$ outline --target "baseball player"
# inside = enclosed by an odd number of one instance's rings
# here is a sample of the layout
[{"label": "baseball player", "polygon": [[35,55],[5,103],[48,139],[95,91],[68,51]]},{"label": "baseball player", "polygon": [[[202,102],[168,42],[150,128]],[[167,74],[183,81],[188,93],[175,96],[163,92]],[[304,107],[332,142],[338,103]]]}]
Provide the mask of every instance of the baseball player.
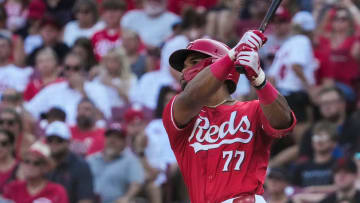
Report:
[{"label": "baseball player", "polygon": [[[266,42],[266,38],[260,31],[247,31],[237,45],[232,49],[217,41],[208,39],[199,39],[190,43],[186,49],[178,50],[171,55],[169,61],[171,66],[182,73],[181,84],[184,90],[172,98],[165,108],[163,115],[163,122],[189,193],[191,203],[261,203],[265,202],[261,195],[269,158],[270,148],[273,139],[278,138],[289,133],[294,127],[296,123],[295,117],[283,96],[266,80],[265,75],[260,66],[257,50]],[[235,91],[239,76],[235,69],[235,64],[242,66],[248,79],[255,88],[259,99],[253,101],[243,102],[232,99],[231,93]]]}]

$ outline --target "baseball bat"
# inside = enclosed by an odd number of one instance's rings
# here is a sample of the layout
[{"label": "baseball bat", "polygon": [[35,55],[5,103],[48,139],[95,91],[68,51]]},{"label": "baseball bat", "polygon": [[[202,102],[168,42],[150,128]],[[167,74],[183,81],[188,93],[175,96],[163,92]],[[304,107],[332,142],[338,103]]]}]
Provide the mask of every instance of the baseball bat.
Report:
[{"label": "baseball bat", "polygon": [[[280,5],[282,1],[283,0],[272,0],[271,4],[266,14],[261,23],[260,27],[257,29],[260,31],[263,33],[264,33],[271,19],[274,15],[276,11]],[[238,70],[237,71],[241,73],[244,73],[244,68],[240,66],[235,68]]]}]

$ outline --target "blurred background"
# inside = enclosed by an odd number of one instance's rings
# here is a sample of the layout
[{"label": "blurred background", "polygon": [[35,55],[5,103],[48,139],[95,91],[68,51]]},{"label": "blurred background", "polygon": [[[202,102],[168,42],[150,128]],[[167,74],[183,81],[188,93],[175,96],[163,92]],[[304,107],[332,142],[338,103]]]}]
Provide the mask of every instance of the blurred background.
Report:
[{"label": "blurred background", "polygon": [[[180,91],[179,73],[170,68],[168,61],[170,54],[175,50],[185,48],[190,41],[200,38],[213,38],[233,47],[247,30],[258,28],[270,4],[269,0],[0,0],[0,202],[138,203],[189,203],[188,196],[161,120],[163,109],[170,99]],[[268,41],[260,51],[262,67],[270,80],[287,99],[299,122],[291,135],[275,141],[273,145],[265,187],[264,196],[268,203],[360,202],[360,127],[360,0],[283,0],[267,30]],[[236,91],[232,96],[243,101],[256,99],[256,93],[242,75]]]}]

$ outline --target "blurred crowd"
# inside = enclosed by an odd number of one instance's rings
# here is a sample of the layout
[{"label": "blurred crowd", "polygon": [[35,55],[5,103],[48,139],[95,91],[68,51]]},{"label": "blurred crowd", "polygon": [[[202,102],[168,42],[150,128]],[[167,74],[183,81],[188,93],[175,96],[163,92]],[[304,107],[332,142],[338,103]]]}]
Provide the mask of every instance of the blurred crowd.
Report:
[{"label": "blurred crowd", "polygon": [[[0,202],[33,203],[148,203],[189,203],[187,193],[161,119],[163,109],[170,99],[180,91],[179,73],[170,68],[168,61],[170,54],[176,50],[185,48],[190,41],[199,38],[213,38],[233,47],[245,31],[258,28],[270,4],[268,0],[0,0]],[[269,79],[286,98],[296,115],[298,123],[291,135],[274,142],[265,186],[265,199],[270,203],[349,203],[360,202],[360,17],[360,0],[283,0],[267,30],[268,41],[260,51],[261,64]],[[245,77],[241,76],[236,92],[231,96],[242,101],[256,99],[256,95]]]}]

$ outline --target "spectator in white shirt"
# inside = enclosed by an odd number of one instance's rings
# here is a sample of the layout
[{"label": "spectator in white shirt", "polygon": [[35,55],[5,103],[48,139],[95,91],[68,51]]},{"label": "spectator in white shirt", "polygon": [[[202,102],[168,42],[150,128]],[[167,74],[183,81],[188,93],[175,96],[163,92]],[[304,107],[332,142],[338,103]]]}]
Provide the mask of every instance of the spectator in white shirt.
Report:
[{"label": "spectator in white shirt", "polygon": [[46,112],[53,107],[57,107],[63,110],[66,114],[68,124],[75,124],[76,118],[77,107],[82,98],[87,98],[91,99],[99,110],[103,113],[105,118],[110,118],[111,114],[111,104],[105,87],[97,82],[91,82],[86,80],[86,73],[81,60],[81,57],[73,53],[69,53],[66,57],[64,63],[65,70],[64,71],[65,80],[66,81],[50,85],[42,90],[30,101],[26,104],[26,108],[35,118],[39,119],[41,114]]},{"label": "spectator in white shirt", "polygon": [[127,29],[133,30],[137,32],[140,36],[143,41],[147,46],[158,47],[172,34],[172,25],[181,19],[178,16],[170,12],[166,11],[167,0],[149,0],[144,2],[144,8],[139,10],[132,10],[126,13],[123,17],[121,21],[121,27]]},{"label": "spectator in white shirt", "polygon": [[10,39],[5,36],[1,35],[0,36],[0,95],[8,88],[13,88],[20,92],[23,92],[26,86],[29,81],[30,76],[33,72],[34,71],[30,68],[22,68],[18,67],[11,63],[12,43]]},{"label": "spectator in white shirt", "polygon": [[105,26],[104,22],[98,20],[98,16],[96,4],[95,0],[78,0],[74,6],[74,13],[76,20],[69,22],[65,25],[64,32],[63,40],[69,47],[73,45],[76,40],[81,37],[91,38],[94,33],[104,28]]}]

